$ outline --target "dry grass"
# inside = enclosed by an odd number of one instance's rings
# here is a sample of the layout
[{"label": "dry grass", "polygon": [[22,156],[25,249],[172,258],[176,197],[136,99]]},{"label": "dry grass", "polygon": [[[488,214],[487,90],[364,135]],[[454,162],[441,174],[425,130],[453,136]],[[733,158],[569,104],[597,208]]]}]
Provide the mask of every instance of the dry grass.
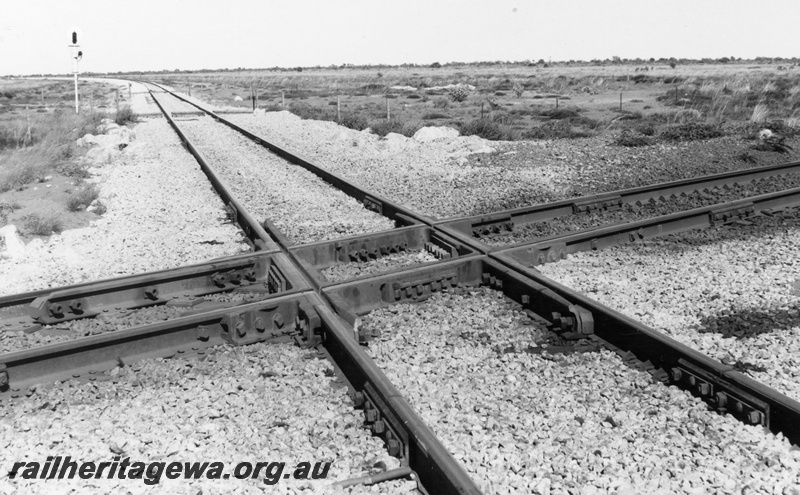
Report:
[{"label": "dry grass", "polygon": [[71,195],[67,201],[67,209],[73,212],[85,210],[89,205],[99,197],[100,191],[94,184],[87,184],[83,186],[76,192]]},{"label": "dry grass", "polygon": [[47,236],[56,233],[60,233],[63,229],[63,221],[60,215],[56,213],[49,213],[47,214],[30,214],[22,217],[22,230],[29,235],[34,235]]},{"label": "dry grass", "polygon": [[[60,166],[67,165],[76,154],[75,140],[87,133],[94,132],[103,114],[83,114],[77,115],[68,111],[56,111],[51,115],[38,117],[31,119],[31,139],[27,146],[8,146],[0,150],[0,161],[2,165],[0,172],[0,192],[11,190],[41,179]],[[0,135],[6,135],[15,128],[24,127],[27,133],[27,121],[23,116],[0,122]]]}]

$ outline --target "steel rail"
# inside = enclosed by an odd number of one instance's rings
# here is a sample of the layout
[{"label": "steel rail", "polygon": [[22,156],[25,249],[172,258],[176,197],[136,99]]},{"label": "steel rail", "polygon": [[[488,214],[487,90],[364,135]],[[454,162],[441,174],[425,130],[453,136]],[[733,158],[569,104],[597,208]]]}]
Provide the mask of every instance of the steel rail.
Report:
[{"label": "steel rail", "polygon": [[781,432],[794,444],[800,444],[800,403],[705,355],[647,326],[617,312],[522,265],[510,258],[495,254],[450,261],[427,267],[395,274],[386,274],[363,280],[352,281],[323,289],[329,296],[348,302],[350,311],[358,315],[367,314],[377,309],[401,302],[417,302],[426,300],[433,294],[460,285],[476,286],[485,285],[502,292],[551,330],[567,338],[588,338],[619,354],[629,366],[648,372],[654,380],[678,386],[701,398],[719,413],[729,413],[747,424],[762,425],[776,433]]},{"label": "steel rail", "polygon": [[[438,291],[459,283],[491,285],[540,316],[547,315],[550,327],[570,337],[586,337],[602,340],[605,346],[617,351],[629,362],[649,371],[657,380],[670,381],[702,397],[720,412],[727,412],[748,423],[765,425],[774,431],[781,431],[795,443],[800,443],[800,438],[791,428],[800,418],[800,404],[724,365],[653,330],[554,282],[520,263],[516,256],[530,263],[529,246],[492,249],[447,222],[421,218],[434,232],[446,235],[477,253],[484,255],[413,268],[323,287],[321,292],[346,320],[353,323],[355,336],[365,340],[371,336],[360,335],[357,330],[359,316],[384,305],[405,301],[419,301]],[[768,212],[795,204],[795,191],[790,190],[692,210],[688,220],[680,213],[657,218],[665,225],[656,224],[651,230],[643,229],[645,223],[637,222],[607,229],[614,235],[592,241],[603,229],[591,229],[574,235],[595,236],[588,240],[590,247],[620,242],[619,228],[628,234],[628,240],[665,233],[665,228],[683,230],[744,219],[758,212]],[[635,328],[623,334],[627,339],[635,335],[636,345],[615,339],[609,332],[594,333],[596,311],[603,328]],[[768,176],[789,173],[798,163],[775,166],[763,171]],[[538,246],[547,252],[544,260],[561,258],[566,248]],[[712,188],[715,180],[734,181],[737,171],[712,178],[701,178]],[[580,198],[580,204],[570,201],[570,207],[591,209],[592,198]],[[696,179],[668,183],[672,187],[697,187]],[[669,191],[660,185],[639,188],[641,194],[652,195],[654,190]],[[536,278],[534,282],[520,283],[520,273],[522,277]],[[533,262],[541,258],[537,252]]]},{"label": "steel rail", "polygon": [[0,331],[20,331],[33,332],[43,325],[53,325],[76,319],[93,317],[110,310],[133,309],[168,303],[179,305],[183,301],[221,292],[236,290],[259,290],[269,293],[284,293],[308,288],[297,282],[296,269],[281,252],[261,252],[247,253],[176,268],[41,290],[0,297]]},{"label": "steel rail", "polygon": [[233,195],[226,182],[209,167],[205,158],[186,137],[170,114],[164,108],[151,90],[151,96],[156,104],[160,109],[171,126],[189,152],[193,155],[208,178],[214,188],[225,203],[232,220],[238,224],[247,237],[253,243],[255,250],[278,250],[278,247],[265,230]]},{"label": "steel rail", "polygon": [[478,215],[450,218],[437,221],[436,225],[446,226],[470,236],[479,237],[492,233],[509,232],[521,225],[544,222],[552,219],[596,211],[619,209],[624,204],[642,203],[655,199],[684,195],[738,184],[744,184],[768,178],[796,173],[800,173],[800,161],[764,167],[752,168],[649,185],[588,196],[584,196],[543,204]]},{"label": "steel rail", "polygon": [[224,343],[244,344],[290,336],[295,332],[295,324],[287,326],[286,322],[292,322],[301,327],[309,324],[305,309],[307,305],[303,292],[289,295],[279,295],[254,303],[229,307],[165,321],[73,340],[0,355],[0,397],[18,397],[27,393],[27,389],[36,384],[76,378],[97,379],[106,371],[142,359],[156,357],[168,357],[182,354],[203,353],[203,349]]},{"label": "steel rail", "polygon": [[704,400],[710,407],[721,413],[728,413],[748,424],[762,425],[774,433],[781,433],[793,444],[800,445],[800,403],[726,365],[655,330],[599,303],[582,294],[555,281],[503,254],[491,254],[493,260],[514,271],[516,277],[525,276],[549,294],[554,294],[573,308],[571,319],[573,325],[578,321],[577,316],[590,314],[593,322],[592,334],[601,339],[622,356],[627,362],[634,362],[658,380],[681,387]]},{"label": "steel rail", "polygon": [[496,250],[492,252],[507,256],[527,266],[534,266],[563,259],[573,252],[604,249],[612,246],[633,243],[649,238],[691,230],[723,225],[760,215],[772,215],[784,209],[800,206],[800,187],[788,190],[745,198],[731,202],[713,205],[633,222],[582,230],[574,233],[542,239],[528,243]]},{"label": "steel rail", "polygon": [[[383,439],[390,454],[398,458],[415,472],[428,492],[448,494],[481,494],[477,486],[382,372],[360,347],[356,317],[346,310],[345,302],[321,293],[320,277],[315,268],[301,258],[286,237],[266,219],[263,226],[271,232],[278,245],[298,269],[294,273],[304,282],[308,282],[312,290],[305,294],[306,302],[297,306],[296,315],[281,315],[280,322],[290,321],[292,316],[298,324],[298,337],[306,346],[321,343],[352,388],[355,406],[364,409],[365,419],[374,434]],[[254,334],[252,329],[258,316],[247,313],[243,316],[232,315],[232,311],[247,311],[248,306],[240,306],[234,310],[226,308],[223,312],[225,318],[239,320],[230,322],[222,329],[229,334],[245,336]],[[370,235],[333,240],[333,245],[339,244],[339,252],[349,252],[350,248],[369,253],[380,253],[380,246],[366,250]],[[436,250],[444,250],[449,245],[438,235],[428,230],[429,237]],[[417,221],[408,217],[398,219],[397,224],[408,224],[418,227]],[[379,235],[388,236],[389,240],[397,239],[398,232],[390,231]],[[189,149],[196,149],[183,134],[182,139]],[[412,226],[399,233],[400,237],[415,230]],[[213,168],[206,162],[204,167],[213,174]],[[212,313],[205,312],[196,317],[206,317]],[[173,122],[173,127],[180,133],[177,124]],[[452,247],[457,255],[459,248]]]},{"label": "steel rail", "polygon": [[149,83],[178,99],[201,110],[216,120],[233,129],[282,158],[313,173],[326,182],[362,203],[365,208],[392,219],[400,226],[410,225],[419,222],[428,224],[433,223],[433,219],[419,214],[394,202],[354,184],[338,175],[314,164],[308,159],[283,147],[258,136],[194,102],[155,83]]}]

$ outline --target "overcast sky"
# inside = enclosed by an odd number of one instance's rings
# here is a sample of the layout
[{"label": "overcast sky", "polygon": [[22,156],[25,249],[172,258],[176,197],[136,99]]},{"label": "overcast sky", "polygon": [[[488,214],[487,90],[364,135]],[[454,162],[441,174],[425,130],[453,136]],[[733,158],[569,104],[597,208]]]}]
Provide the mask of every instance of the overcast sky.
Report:
[{"label": "overcast sky", "polygon": [[83,55],[81,71],[105,72],[147,70],[285,67],[342,64],[387,64],[501,60],[589,60],[619,56],[624,58],[785,57],[800,56],[800,35],[797,30],[800,2],[793,0],[752,1],[736,0],[546,0],[409,0],[389,2],[378,0],[139,0],[135,1],[89,0],[5,0],[0,8],[0,75],[71,72],[68,44],[70,28],[78,27]]}]

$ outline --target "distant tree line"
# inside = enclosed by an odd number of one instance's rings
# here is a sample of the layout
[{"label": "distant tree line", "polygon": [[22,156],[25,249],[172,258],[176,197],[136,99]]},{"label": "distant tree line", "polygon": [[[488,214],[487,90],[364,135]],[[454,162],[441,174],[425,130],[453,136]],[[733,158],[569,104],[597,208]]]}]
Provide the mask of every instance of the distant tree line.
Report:
[{"label": "distant tree line", "polygon": [[[674,68],[679,65],[724,64],[730,63],[743,64],[777,64],[800,65],[800,58],[796,57],[789,58],[777,57],[757,57],[753,59],[747,59],[732,57],[693,59],[681,58],[622,58],[618,56],[604,59],[555,61],[540,59],[536,60],[532,59],[521,61],[502,61],[454,62],[423,64],[407,63],[398,65],[384,64],[368,64],[364,65],[348,64],[322,66],[318,65],[309,67],[281,67],[249,68],[239,67],[235,68],[199,69],[186,70],[176,69],[170,70],[166,69],[145,71],[85,72],[85,76],[115,75],[120,76],[133,76],[200,73],[209,72],[229,72],[272,71],[279,72],[292,71],[301,72],[305,70],[340,70],[351,69],[372,70],[398,68],[412,68],[416,69],[454,67],[526,66],[533,67],[565,67],[631,65],[667,65]],[[30,74],[26,77],[43,77],[65,75],[63,74]]]}]

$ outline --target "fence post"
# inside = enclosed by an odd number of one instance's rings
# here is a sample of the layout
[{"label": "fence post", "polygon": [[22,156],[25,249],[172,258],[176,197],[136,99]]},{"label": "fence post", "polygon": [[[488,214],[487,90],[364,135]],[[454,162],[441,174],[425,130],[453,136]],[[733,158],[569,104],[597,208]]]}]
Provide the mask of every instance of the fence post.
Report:
[{"label": "fence post", "polygon": [[390,109],[389,102],[388,93],[384,96],[386,96],[386,104],[387,116],[387,120],[390,120]]},{"label": "fence post", "polygon": [[622,92],[620,92],[620,96],[619,111],[622,112]]},{"label": "fence post", "polygon": [[337,95],[337,122],[341,122],[341,114],[340,99],[340,95]]}]

